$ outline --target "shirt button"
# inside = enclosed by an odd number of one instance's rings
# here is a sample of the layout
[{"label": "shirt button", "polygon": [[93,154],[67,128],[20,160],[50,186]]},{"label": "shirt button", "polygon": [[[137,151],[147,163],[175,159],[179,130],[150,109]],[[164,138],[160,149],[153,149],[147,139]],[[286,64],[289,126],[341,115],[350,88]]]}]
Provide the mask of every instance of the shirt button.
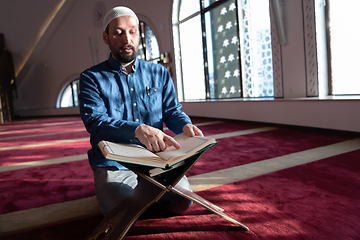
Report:
[{"label": "shirt button", "polygon": [[134,89],[132,88],[129,90],[134,91]]},{"label": "shirt button", "polygon": [[133,106],[136,106],[138,104],[134,103]]},{"label": "shirt button", "polygon": [[139,122],[139,119],[134,120],[137,122]]}]

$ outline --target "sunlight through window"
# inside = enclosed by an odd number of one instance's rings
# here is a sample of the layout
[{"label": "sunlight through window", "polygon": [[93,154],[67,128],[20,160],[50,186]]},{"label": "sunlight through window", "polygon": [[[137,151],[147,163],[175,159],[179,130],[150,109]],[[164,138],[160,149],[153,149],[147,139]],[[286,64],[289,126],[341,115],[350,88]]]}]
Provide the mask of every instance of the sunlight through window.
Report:
[{"label": "sunlight through window", "polygon": [[345,0],[341,1],[335,0],[329,0],[329,10],[330,8],[329,17],[331,56],[332,82],[332,94],[336,95],[355,94],[360,94],[360,77],[358,72],[358,68],[360,64],[360,50],[359,46],[360,32],[359,22],[360,24],[360,15],[358,11],[360,7],[360,0]]}]

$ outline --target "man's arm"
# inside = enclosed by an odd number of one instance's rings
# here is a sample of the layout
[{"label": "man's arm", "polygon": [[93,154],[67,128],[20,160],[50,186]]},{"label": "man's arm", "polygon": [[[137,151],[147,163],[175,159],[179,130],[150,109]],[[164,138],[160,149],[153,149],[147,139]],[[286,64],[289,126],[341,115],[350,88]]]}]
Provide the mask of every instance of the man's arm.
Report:
[{"label": "man's arm", "polygon": [[80,77],[80,92],[79,96],[81,117],[87,130],[91,135],[101,139],[106,140],[120,142],[132,142],[136,141],[134,134],[135,130],[140,124],[135,122],[118,119],[113,118],[108,115],[108,110],[105,105],[106,98],[104,100],[100,91],[100,87],[94,76],[86,73],[82,73]]},{"label": "man's arm", "polygon": [[163,77],[164,84],[163,91],[163,106],[162,104],[163,118],[165,123],[168,128],[175,133],[178,134],[184,131],[184,126],[187,124],[191,124],[191,121],[188,115],[181,110],[182,105],[178,102],[176,94],[174,85],[169,73],[166,68]]}]

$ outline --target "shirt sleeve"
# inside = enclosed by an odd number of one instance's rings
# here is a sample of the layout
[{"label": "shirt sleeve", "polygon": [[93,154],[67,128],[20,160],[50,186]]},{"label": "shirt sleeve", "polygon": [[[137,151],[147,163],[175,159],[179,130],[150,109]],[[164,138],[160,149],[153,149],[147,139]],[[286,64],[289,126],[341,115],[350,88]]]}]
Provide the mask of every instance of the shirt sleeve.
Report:
[{"label": "shirt sleeve", "polygon": [[163,95],[163,119],[167,127],[172,131],[177,134],[181,133],[183,128],[187,123],[191,123],[191,121],[187,114],[184,113],[181,109],[182,105],[178,102],[176,94],[174,85],[169,73],[165,68],[163,75],[163,79],[165,80],[164,84]]},{"label": "shirt sleeve", "polygon": [[88,132],[95,138],[105,140],[116,142],[136,142],[135,135],[135,130],[141,124],[135,122],[116,119],[109,116],[104,100],[101,96],[99,84],[95,77],[90,73],[85,71],[80,76],[80,86],[79,101],[81,117]]}]

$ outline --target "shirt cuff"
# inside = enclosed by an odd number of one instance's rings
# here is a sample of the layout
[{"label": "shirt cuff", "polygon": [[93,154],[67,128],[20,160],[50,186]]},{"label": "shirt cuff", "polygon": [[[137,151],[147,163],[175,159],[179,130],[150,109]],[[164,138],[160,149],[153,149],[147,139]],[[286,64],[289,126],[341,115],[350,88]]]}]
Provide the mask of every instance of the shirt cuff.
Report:
[{"label": "shirt cuff", "polygon": [[140,123],[134,122],[130,122],[126,125],[128,125],[126,131],[126,135],[128,136],[124,136],[129,140],[129,142],[133,143],[137,143],[139,139],[135,138],[135,131],[138,126],[142,124]]}]

